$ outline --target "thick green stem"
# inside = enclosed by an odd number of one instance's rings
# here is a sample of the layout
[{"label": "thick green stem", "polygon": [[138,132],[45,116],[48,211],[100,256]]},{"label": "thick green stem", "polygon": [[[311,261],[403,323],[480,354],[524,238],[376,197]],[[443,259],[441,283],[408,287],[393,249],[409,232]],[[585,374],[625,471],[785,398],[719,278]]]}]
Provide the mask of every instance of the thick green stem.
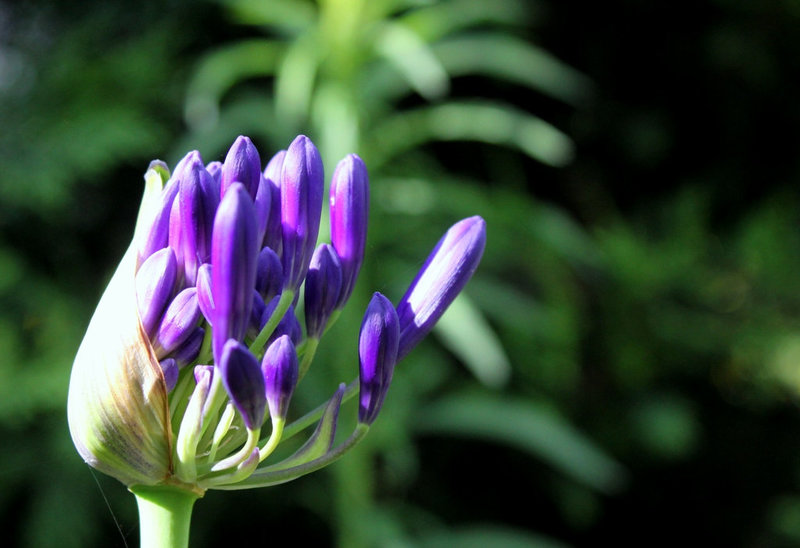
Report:
[{"label": "thick green stem", "polygon": [[135,495],[139,511],[140,531],[140,547],[145,548],[188,548],[191,516],[194,502],[201,496],[195,492],[171,486],[139,486],[131,486],[129,490]]}]

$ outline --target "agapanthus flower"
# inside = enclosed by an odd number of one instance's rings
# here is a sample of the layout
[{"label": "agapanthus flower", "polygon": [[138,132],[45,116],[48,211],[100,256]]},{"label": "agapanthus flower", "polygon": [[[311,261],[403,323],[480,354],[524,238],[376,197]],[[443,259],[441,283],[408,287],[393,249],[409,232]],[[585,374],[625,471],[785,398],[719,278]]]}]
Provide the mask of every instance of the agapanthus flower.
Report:
[{"label": "agapanthus flower", "polygon": [[[251,139],[238,137],[223,162],[205,163],[196,150],[184,156],[171,175],[163,162],[153,162],[145,175],[146,187],[134,237],[99,303],[73,364],[67,413],[73,441],[86,463],[121,480],[137,494],[163,485],[199,496],[209,488],[240,489],[283,483],[332,463],[363,438],[382,410],[395,366],[428,332],[473,274],[485,246],[485,224],[476,216],[455,224],[438,244],[396,308],[385,295],[375,293],[366,310],[358,338],[358,380],[331,387],[331,398],[292,423],[292,395],[308,371],[320,340],[354,290],[365,252],[369,190],[366,166],[355,154],[341,161],[333,176],[330,194],[331,243],[318,241],[324,182],[322,161],[311,139],[301,135],[264,165]],[[358,393],[358,419],[352,435],[334,444],[340,406]],[[315,423],[317,427],[295,453],[278,461],[269,457],[285,437],[300,434]],[[296,305],[302,288],[303,306]]]}]

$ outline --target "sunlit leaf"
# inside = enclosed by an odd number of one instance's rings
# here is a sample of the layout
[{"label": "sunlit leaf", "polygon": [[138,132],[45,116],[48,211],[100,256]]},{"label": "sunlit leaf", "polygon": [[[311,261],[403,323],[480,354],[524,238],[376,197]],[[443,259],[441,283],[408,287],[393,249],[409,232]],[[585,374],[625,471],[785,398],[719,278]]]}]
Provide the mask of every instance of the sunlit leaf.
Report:
[{"label": "sunlit leaf", "polygon": [[574,153],[572,141],[563,132],[541,119],[509,105],[475,101],[471,102],[451,102],[441,105],[427,106],[397,114],[376,127],[374,133],[385,156],[374,159],[379,166],[393,156],[432,141],[474,141],[510,147],[518,150],[541,162],[555,166],[564,166],[572,160]]},{"label": "sunlit leaf", "polygon": [[194,128],[211,127],[217,122],[219,103],[225,93],[238,82],[248,78],[271,75],[275,71],[277,63],[286,46],[280,43],[262,38],[238,42],[215,50],[200,62],[188,86],[185,110],[186,121]]},{"label": "sunlit leaf", "polygon": [[395,65],[404,76],[412,89],[428,100],[436,99],[446,94],[450,88],[446,72],[426,42],[422,40],[413,32],[403,25],[387,22],[382,26],[376,45],[377,52]]},{"label": "sunlit leaf", "polygon": [[592,86],[588,78],[547,52],[526,41],[505,34],[484,32],[446,39],[433,46],[433,51],[451,77],[466,75],[483,75],[540,90],[544,93],[572,104],[579,104],[587,98]]}]

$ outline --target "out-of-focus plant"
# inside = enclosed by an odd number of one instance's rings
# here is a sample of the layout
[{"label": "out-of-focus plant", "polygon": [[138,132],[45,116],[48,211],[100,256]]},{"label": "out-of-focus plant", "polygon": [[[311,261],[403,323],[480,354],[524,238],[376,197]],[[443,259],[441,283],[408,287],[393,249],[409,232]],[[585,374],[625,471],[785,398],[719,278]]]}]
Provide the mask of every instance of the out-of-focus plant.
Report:
[{"label": "out-of-focus plant", "polygon": [[[585,493],[613,493],[624,481],[625,471],[536,395],[539,391],[561,393],[577,380],[581,303],[576,272],[597,265],[598,253],[582,229],[560,210],[534,202],[513,191],[510,178],[525,186],[520,167],[530,159],[554,167],[565,166],[573,157],[573,144],[564,132],[536,114],[530,100],[537,97],[574,107],[588,97],[591,88],[585,77],[534,45],[530,39],[537,4],[521,0],[375,1],[348,0],[284,1],[231,0],[222,3],[230,19],[253,30],[253,37],[221,46],[202,58],[188,87],[185,110],[189,133],[181,144],[217,152],[230,137],[241,131],[270,142],[281,142],[298,131],[309,132],[327,158],[355,149],[369,165],[375,188],[369,248],[381,258],[364,272],[365,279],[397,281],[415,268],[413,256],[397,246],[398,241],[422,244],[433,223],[462,216],[469,211],[486,212],[495,224],[487,251],[486,269],[437,326],[439,346],[427,345],[406,361],[406,380],[400,380],[383,429],[360,455],[332,469],[336,497],[320,512],[335,530],[340,545],[370,546],[382,541],[422,542],[449,534],[436,507],[377,500],[376,481],[388,482],[387,491],[401,493],[414,479],[418,465],[411,439],[417,435],[456,436],[514,448],[549,463]],[[449,169],[436,157],[437,143],[452,141],[481,145],[483,174]],[[485,94],[465,94],[461,84],[472,79],[487,83]],[[376,456],[388,464],[388,474],[366,474]],[[465,380],[453,363],[464,364],[475,380]],[[419,513],[431,515],[429,526],[418,527]],[[366,299],[365,284],[358,287],[354,299]],[[490,527],[487,538],[508,538]],[[343,314],[341,325],[358,321]],[[332,357],[339,369],[350,365]],[[492,177],[503,181],[502,186],[486,181]]]},{"label": "out-of-focus plant", "polygon": [[[80,5],[36,0],[22,3],[0,2],[0,194],[0,404],[0,428],[5,449],[0,456],[0,512],[6,532],[5,543],[11,546],[91,546],[107,533],[118,533],[108,519],[108,508],[95,485],[86,485],[86,466],[70,456],[64,416],[70,359],[82,334],[77,317],[88,317],[109,262],[99,258],[123,239],[114,229],[136,213],[119,206],[117,191],[128,192],[121,179],[113,177],[135,159],[145,161],[163,148],[181,117],[175,115],[183,79],[180,69],[181,50],[194,36],[175,32],[187,17],[179,4],[174,12],[163,14],[163,2],[142,2],[129,10],[123,3],[85,2]],[[112,492],[107,495],[117,515],[124,520],[126,511]]]}]

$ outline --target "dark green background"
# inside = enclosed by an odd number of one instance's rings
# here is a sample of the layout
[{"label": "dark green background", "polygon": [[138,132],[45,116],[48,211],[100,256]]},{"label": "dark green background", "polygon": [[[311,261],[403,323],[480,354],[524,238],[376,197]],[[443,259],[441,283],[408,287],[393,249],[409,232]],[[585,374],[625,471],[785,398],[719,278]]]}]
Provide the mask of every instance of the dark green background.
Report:
[{"label": "dark green background", "polygon": [[[467,304],[399,366],[383,412],[364,444],[327,470],[273,489],[231,493],[210,492],[195,508],[192,546],[226,546],[231,539],[263,545],[289,541],[325,546],[670,546],[689,543],[718,546],[773,547],[800,545],[800,443],[797,398],[800,387],[800,175],[798,166],[800,5],[796,0],[596,3],[541,1],[368,2],[367,16],[348,1],[0,2],[0,448],[0,512],[5,546],[135,546],[138,542],[135,502],[120,483],[87,469],[72,447],[64,418],[70,364],[97,299],[131,236],[145,169],[153,157],[173,163],[189,149],[200,149],[206,160],[221,159],[238,133],[252,136],[265,159],[302,132],[321,146],[328,174],[343,151],[361,153],[370,169],[373,190],[368,258],[352,304],[328,340],[295,402],[300,413],[356,374],[355,341],[360,314],[371,292],[379,289],[396,302],[436,239],[457,219],[479,213],[487,220],[488,242],[483,263],[466,291]],[[306,88],[296,73],[310,57],[316,64]]]}]

